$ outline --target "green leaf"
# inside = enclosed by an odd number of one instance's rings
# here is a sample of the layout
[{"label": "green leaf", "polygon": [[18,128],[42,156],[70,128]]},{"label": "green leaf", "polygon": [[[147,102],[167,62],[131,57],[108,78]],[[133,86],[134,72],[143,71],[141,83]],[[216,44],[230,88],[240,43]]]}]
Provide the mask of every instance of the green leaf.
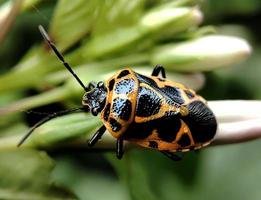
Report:
[{"label": "green leaf", "polygon": [[85,35],[91,31],[94,22],[103,4],[98,1],[74,0],[75,1],[66,0],[58,1],[54,14],[53,18],[50,25],[50,33],[51,37],[53,37],[56,42],[57,46],[63,51],[67,49],[77,42],[81,40]]},{"label": "green leaf", "polygon": [[6,200],[10,199],[23,200],[63,200],[61,199],[69,200],[78,199],[72,193],[67,190],[57,186],[50,181],[50,174],[53,169],[54,165],[53,161],[43,152],[29,151],[28,150],[24,151],[18,150],[20,151],[4,152],[0,153],[0,178],[0,199],[4,199]]},{"label": "green leaf", "polygon": [[[5,105],[15,101],[21,98],[22,98],[23,95],[20,93],[19,92],[15,93],[9,92],[11,93],[1,94],[0,103],[0,107],[4,107]],[[20,119],[21,119],[21,114],[16,113],[18,114],[14,115],[11,115],[3,117],[0,113],[0,129],[2,129],[0,135],[3,131],[3,129],[2,128],[6,126],[9,127],[11,123],[16,122]]]},{"label": "green leaf", "polygon": [[94,36],[106,34],[108,32],[124,27],[128,27],[134,25],[139,19],[143,13],[144,11],[144,5],[146,1],[144,0],[131,0],[133,1],[125,0],[107,0],[106,3],[101,3],[101,7],[99,15],[93,25],[92,35]]},{"label": "green leaf", "polygon": [[187,190],[195,185],[196,176],[200,157],[192,154],[189,155],[184,159],[180,162],[175,162],[166,157],[159,152],[150,150],[139,149],[133,150],[127,152],[122,160],[118,160],[115,158],[115,154],[108,154],[107,157],[115,169],[121,179],[129,190],[131,197],[135,200],[144,199],[157,200],[155,199],[167,200],[176,197],[187,197],[190,195],[184,195]]},{"label": "green leaf", "polygon": [[[162,35],[162,30],[167,29],[168,34],[172,34],[186,30],[192,26],[197,25],[201,20],[201,12],[197,9],[189,7],[174,8],[170,8],[162,6],[159,6],[144,13],[137,23],[131,26],[125,27],[119,27],[103,34],[102,35],[94,36],[85,44],[82,45],[81,49],[82,57],[85,59],[90,60],[104,57],[113,55],[117,53],[121,55],[124,52],[129,52],[132,48],[136,51],[140,49],[144,43],[148,42],[153,43],[155,35],[159,37]],[[170,29],[170,31],[168,27],[176,27]]]},{"label": "green leaf", "polygon": [[[55,169],[53,173],[53,178],[58,182],[63,184],[72,189],[79,198],[83,200],[98,200],[102,199],[111,200],[130,200],[128,193],[126,189],[122,183],[118,181],[117,177],[113,174],[111,170],[107,168],[108,164],[103,160],[102,155],[98,155],[101,153],[89,153],[83,152],[82,154],[78,152],[78,155],[74,155],[69,157],[68,155],[64,155],[57,158],[57,164]],[[95,164],[99,164],[98,166]]]}]

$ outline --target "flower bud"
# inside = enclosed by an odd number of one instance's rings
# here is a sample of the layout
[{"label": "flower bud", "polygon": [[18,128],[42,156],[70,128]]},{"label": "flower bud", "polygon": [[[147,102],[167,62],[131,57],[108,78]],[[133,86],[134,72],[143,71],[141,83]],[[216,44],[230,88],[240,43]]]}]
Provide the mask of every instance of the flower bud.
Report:
[{"label": "flower bud", "polygon": [[227,66],[231,64],[237,63],[245,59],[249,56],[251,52],[251,48],[249,44],[244,40],[236,37],[216,35],[206,36],[196,39],[189,41],[176,44],[170,44],[162,46],[157,48],[153,51],[152,56],[151,63],[156,64],[160,63],[161,64],[168,68],[175,69],[175,70],[192,72],[193,71],[208,71],[217,68]]}]

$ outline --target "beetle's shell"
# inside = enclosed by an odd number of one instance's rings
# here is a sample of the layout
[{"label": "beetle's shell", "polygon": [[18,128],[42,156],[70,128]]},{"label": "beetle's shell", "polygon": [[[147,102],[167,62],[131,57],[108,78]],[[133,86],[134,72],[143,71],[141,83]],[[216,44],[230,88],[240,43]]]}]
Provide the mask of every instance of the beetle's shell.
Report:
[{"label": "beetle's shell", "polygon": [[101,118],[106,128],[114,137],[119,138],[127,129],[134,119],[135,116],[136,100],[138,92],[139,83],[137,78],[135,72],[129,69],[127,69],[118,72],[106,82],[107,92],[107,96],[105,106],[101,113]]},{"label": "beetle's shell", "polygon": [[181,84],[171,81],[152,76],[148,77],[136,73],[130,69],[126,69],[120,71],[105,83],[108,89],[108,95],[106,101],[105,107],[101,113],[101,118],[107,129],[114,137],[123,139],[134,142],[142,146],[149,148],[154,148],[160,150],[165,150],[173,152],[178,151],[188,151],[194,149],[198,149],[209,144],[215,135],[217,127],[216,119],[211,110],[207,107],[206,102],[203,98],[190,89]]}]

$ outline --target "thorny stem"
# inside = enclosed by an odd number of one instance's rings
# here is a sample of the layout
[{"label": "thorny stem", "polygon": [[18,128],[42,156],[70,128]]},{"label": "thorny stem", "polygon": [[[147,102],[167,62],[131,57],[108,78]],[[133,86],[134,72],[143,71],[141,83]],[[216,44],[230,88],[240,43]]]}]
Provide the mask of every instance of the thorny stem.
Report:
[{"label": "thorny stem", "polygon": [[[210,101],[208,105],[212,109],[216,116],[218,121],[218,130],[214,142],[210,145],[221,145],[237,143],[244,142],[251,140],[257,139],[261,137],[261,101],[230,100],[228,101]],[[86,138],[80,138],[64,143],[52,146],[41,146],[40,148],[44,149],[49,151],[55,149],[59,150],[59,148],[66,149],[71,149],[80,150],[82,149],[89,150],[93,149],[98,150],[110,150],[115,148],[115,139],[107,132],[102,138],[93,148],[89,148],[86,142]],[[4,151],[16,148],[17,143],[22,136],[20,135],[18,136],[11,136],[4,138],[0,138],[0,151]],[[36,146],[32,143],[25,143],[22,147],[31,148],[39,148],[36,144]],[[90,136],[96,131],[89,128],[89,132],[88,137],[92,137]],[[98,129],[97,122],[89,122],[93,125],[97,124],[96,125]],[[132,145],[127,144],[126,147],[131,147]],[[38,136],[33,139],[37,140]]]}]

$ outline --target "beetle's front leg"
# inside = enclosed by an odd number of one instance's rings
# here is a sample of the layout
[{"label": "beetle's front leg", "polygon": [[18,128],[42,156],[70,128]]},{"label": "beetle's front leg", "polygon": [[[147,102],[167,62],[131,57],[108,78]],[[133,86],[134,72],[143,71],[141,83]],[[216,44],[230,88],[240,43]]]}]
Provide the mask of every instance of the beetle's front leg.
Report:
[{"label": "beetle's front leg", "polygon": [[151,76],[158,76],[160,73],[161,72],[162,77],[165,78],[166,78],[165,70],[163,66],[159,65],[156,65],[154,68],[152,73]]},{"label": "beetle's front leg", "polygon": [[106,127],[104,125],[102,126],[98,129],[98,130],[92,137],[88,142],[88,146],[92,146],[96,144],[97,142],[102,136],[105,132],[106,131]]}]

